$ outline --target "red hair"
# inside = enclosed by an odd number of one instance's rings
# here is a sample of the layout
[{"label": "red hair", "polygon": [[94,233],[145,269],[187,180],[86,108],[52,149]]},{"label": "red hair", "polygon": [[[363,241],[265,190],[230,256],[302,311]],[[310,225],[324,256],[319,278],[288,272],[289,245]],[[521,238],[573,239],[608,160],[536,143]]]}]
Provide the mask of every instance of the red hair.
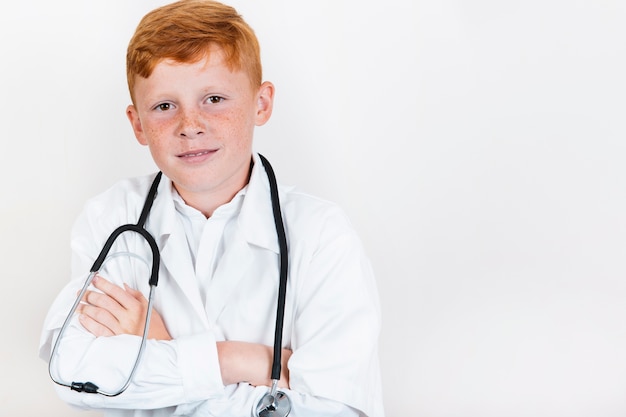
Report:
[{"label": "red hair", "polygon": [[259,44],[254,32],[234,8],[211,0],[183,0],[155,9],[144,16],[130,41],[127,51],[127,79],[131,98],[134,102],[133,87],[137,76],[148,78],[158,63],[165,59],[169,59],[182,63],[192,63],[208,56],[212,46],[218,46],[223,50],[227,64],[231,70],[246,70],[253,87],[260,86],[262,81],[262,70]]}]

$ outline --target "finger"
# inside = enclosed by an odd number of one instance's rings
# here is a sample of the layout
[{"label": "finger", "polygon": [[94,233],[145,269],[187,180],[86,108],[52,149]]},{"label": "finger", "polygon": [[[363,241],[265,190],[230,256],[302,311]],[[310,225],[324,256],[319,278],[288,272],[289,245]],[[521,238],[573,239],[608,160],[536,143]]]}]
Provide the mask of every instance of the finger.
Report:
[{"label": "finger", "polygon": [[114,284],[102,277],[97,275],[92,282],[95,287],[110,297],[118,303],[124,308],[127,309],[135,307],[136,301],[135,297],[126,292],[123,288],[119,286]]},{"label": "finger", "polygon": [[118,317],[109,311],[105,309],[88,304],[83,304],[80,309],[80,314],[87,317],[103,326],[107,327],[109,330],[115,334],[121,334],[121,326]]},{"label": "finger", "polygon": [[99,322],[95,320],[87,314],[83,313],[79,315],[79,321],[84,328],[92,334],[97,337],[106,336],[111,336],[116,335],[111,329]]},{"label": "finger", "polygon": [[106,310],[112,314],[116,317],[124,313],[125,308],[114,299],[108,295],[100,292],[92,291],[87,291],[83,297],[83,304],[87,304],[96,307]]},{"label": "finger", "polygon": [[[104,297],[109,297],[115,303],[119,304],[119,308],[115,308],[109,301],[95,295],[93,297],[94,302],[100,303],[108,312],[113,314],[116,320],[116,324],[111,321],[111,330],[116,334],[130,334],[141,335],[145,326],[145,319],[148,303],[141,293],[133,290],[128,292],[124,288],[116,285],[103,278],[98,276],[93,285],[102,292]],[[109,326],[109,321],[103,322],[96,318],[100,323]],[[92,301],[92,295],[90,294],[87,300]],[[107,317],[101,320],[109,320]]]},{"label": "finger", "polygon": [[142,292],[138,290],[136,290],[124,283],[124,290],[134,298],[137,300],[141,301],[145,300],[145,298]]}]

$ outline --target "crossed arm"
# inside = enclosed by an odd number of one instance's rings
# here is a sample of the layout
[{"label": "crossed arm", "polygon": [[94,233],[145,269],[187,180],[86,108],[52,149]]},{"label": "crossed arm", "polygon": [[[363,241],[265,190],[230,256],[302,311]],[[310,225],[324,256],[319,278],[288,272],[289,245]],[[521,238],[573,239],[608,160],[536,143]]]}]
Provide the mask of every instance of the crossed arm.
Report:
[{"label": "crossed arm", "polygon": [[[124,334],[142,336],[144,329],[145,318],[149,303],[142,293],[124,284],[124,289],[97,275],[92,282],[93,286],[100,291],[87,291],[78,310],[80,323],[84,328],[97,337],[105,337]],[[237,341],[222,341],[217,343],[217,349],[223,385],[228,385],[241,382],[247,382],[255,386],[271,384],[269,378],[272,359],[272,347],[260,344]],[[157,310],[153,309],[147,339],[166,340],[173,340]],[[284,388],[289,388],[289,374],[287,363],[292,352],[286,348],[282,350],[282,370],[279,385]]]}]

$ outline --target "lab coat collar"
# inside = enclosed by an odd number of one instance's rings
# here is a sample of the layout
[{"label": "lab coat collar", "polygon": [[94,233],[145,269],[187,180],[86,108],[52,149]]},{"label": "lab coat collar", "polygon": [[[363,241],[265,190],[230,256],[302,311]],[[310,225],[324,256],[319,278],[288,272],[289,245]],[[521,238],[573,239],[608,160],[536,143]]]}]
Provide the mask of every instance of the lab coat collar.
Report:
[{"label": "lab coat collar", "polygon": [[252,170],[247,190],[238,220],[239,227],[248,243],[257,246],[279,253],[279,248],[273,214],[269,183],[265,170],[259,157],[256,153],[252,155],[254,164]]}]

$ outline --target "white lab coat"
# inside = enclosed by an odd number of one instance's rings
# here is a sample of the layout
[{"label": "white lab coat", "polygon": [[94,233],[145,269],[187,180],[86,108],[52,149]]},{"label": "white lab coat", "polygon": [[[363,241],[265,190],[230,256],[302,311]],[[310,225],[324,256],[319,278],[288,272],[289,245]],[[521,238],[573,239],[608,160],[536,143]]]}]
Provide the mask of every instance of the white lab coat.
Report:
[{"label": "white lab coat", "polygon": [[[224,230],[224,250],[206,294],[200,294],[186,237],[174,207],[171,181],[164,176],[145,227],[157,241],[161,256],[161,270],[154,303],[174,340],[170,341],[148,340],[142,362],[129,388],[117,398],[74,392],[64,387],[56,387],[63,400],[78,407],[106,409],[106,416],[248,416],[268,387],[254,387],[244,383],[226,386],[222,384],[215,342],[222,340],[236,340],[273,345],[278,279],[278,245],[273,220],[268,181],[258,156],[254,155],[254,167],[239,214]],[[286,300],[283,347],[292,349],[293,353],[289,361],[290,389],[286,391],[292,402],[291,417],[356,416],[383,417],[383,411],[377,345],[380,323],[378,296],[373,275],[359,240],[343,212],[334,205],[290,188],[280,187],[280,196],[289,246],[289,277]],[[40,344],[40,357],[49,360],[52,345],[77,293],[108,235],[121,224],[136,223],[153,176],[123,180],[89,202],[75,224],[72,235],[72,279],[55,300],[45,321]],[[83,329],[75,317],[62,340],[53,372],[65,381],[91,381],[113,392],[122,385],[135,359],[139,337],[127,335],[95,338]],[[147,295],[149,290],[146,274],[136,277],[125,270],[103,275],[120,285],[125,282]],[[113,250],[130,250],[150,260],[150,253],[135,234],[124,233]]]}]

